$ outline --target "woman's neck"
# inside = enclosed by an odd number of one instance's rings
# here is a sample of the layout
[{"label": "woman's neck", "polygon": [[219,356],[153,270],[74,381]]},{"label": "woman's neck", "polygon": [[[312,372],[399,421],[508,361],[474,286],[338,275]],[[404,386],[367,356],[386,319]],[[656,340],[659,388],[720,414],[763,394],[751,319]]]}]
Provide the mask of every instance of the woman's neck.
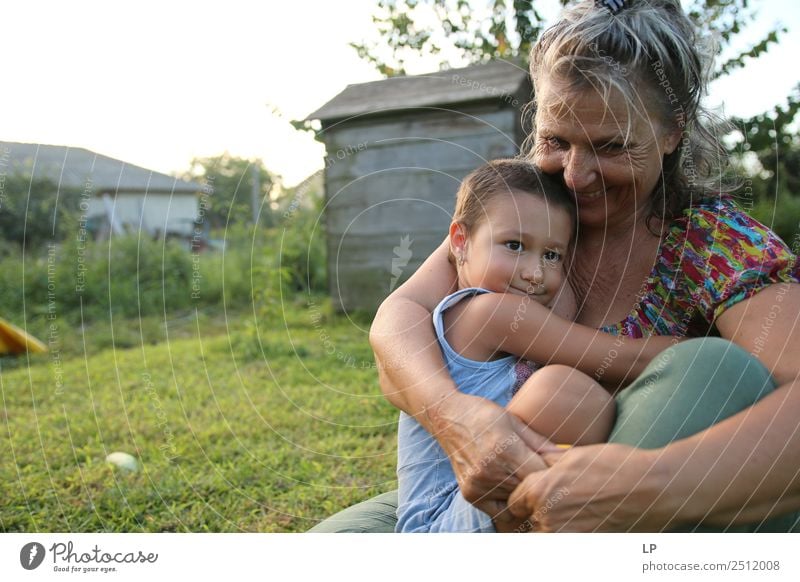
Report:
[{"label": "woman's neck", "polygon": [[[639,221],[625,229],[591,229],[579,232],[574,261],[570,274],[570,283],[575,294],[578,306],[576,321],[594,327],[621,321],[637,303],[637,294],[650,273],[657,256],[662,237],[653,234],[644,221]],[[658,231],[657,225],[664,233],[663,222],[653,221],[653,230]]]},{"label": "woman's neck", "polygon": [[585,251],[600,250],[604,247],[630,246],[638,241],[645,241],[653,237],[659,237],[659,233],[663,233],[666,226],[666,221],[662,219],[653,219],[648,227],[647,215],[640,215],[619,223],[607,223],[596,227],[580,225],[578,233],[578,248]]}]

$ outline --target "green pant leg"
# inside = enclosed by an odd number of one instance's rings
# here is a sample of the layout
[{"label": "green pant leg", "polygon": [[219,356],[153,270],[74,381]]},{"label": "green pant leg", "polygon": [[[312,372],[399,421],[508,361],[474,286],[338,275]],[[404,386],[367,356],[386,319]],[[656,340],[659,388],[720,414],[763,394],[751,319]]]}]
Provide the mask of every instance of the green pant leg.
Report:
[{"label": "green pant leg", "polygon": [[396,513],[398,499],[397,490],[379,495],[347,508],[324,520],[308,531],[311,533],[393,533],[397,522]]},{"label": "green pant leg", "polygon": [[[735,344],[718,338],[700,338],[683,342],[666,350],[652,361],[640,377],[616,397],[617,419],[609,441],[644,448],[659,448],[673,441],[693,435],[749,407],[775,389],[776,385],[766,368],[754,357]],[[737,531],[791,531],[799,514],[790,514],[750,526],[728,528]],[[715,531],[703,526],[702,531]]]},{"label": "green pant leg", "polygon": [[717,338],[700,338],[683,342],[662,352],[629,387],[619,393],[616,399],[618,412],[616,422],[609,441],[650,449],[664,446],[670,442],[696,434],[712,425],[749,407],[776,387],[766,367],[736,344]]}]

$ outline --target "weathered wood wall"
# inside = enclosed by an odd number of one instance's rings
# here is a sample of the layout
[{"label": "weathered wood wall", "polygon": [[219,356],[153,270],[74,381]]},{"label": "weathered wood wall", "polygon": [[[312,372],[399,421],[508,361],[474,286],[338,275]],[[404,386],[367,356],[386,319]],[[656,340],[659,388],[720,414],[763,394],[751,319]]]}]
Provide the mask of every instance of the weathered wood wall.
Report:
[{"label": "weathered wood wall", "polygon": [[492,104],[455,111],[425,109],[391,117],[349,122],[331,126],[323,133],[326,145],[326,226],[330,291],[335,306],[342,311],[376,309],[382,299],[412,274],[444,238],[447,232],[459,183],[467,173],[489,160],[516,155],[520,147],[519,111]]}]

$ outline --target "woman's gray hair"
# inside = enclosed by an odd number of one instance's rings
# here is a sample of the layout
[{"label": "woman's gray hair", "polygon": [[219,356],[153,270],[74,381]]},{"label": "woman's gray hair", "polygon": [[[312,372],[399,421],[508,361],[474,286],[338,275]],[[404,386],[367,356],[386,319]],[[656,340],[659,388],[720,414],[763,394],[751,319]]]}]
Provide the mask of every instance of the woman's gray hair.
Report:
[{"label": "woman's gray hair", "polygon": [[[723,183],[723,175],[727,167],[727,153],[718,136],[724,127],[700,104],[710,77],[713,47],[699,37],[693,23],[683,11],[678,0],[626,0],[624,8],[615,13],[591,0],[586,0],[564,11],[561,20],[543,33],[531,51],[530,67],[534,88],[546,77],[554,77],[567,84],[566,90],[594,90],[605,98],[615,89],[623,95],[629,109],[648,113],[660,121],[666,131],[681,132],[679,147],[671,154],[665,156],[662,179],[650,198],[650,218],[674,218],[690,205],[693,198],[735,186]],[[532,151],[530,141],[525,148]]]}]

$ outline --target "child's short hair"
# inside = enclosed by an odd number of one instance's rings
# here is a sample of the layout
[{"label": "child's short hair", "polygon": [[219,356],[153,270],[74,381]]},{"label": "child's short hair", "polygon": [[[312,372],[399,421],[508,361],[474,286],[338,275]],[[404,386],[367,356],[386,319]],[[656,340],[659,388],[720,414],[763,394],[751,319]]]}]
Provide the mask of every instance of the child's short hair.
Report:
[{"label": "child's short hair", "polygon": [[520,158],[494,160],[481,166],[466,176],[459,187],[453,220],[464,225],[468,231],[481,222],[485,217],[487,203],[499,194],[518,191],[541,196],[549,203],[564,208],[574,217],[575,211],[575,202],[567,189],[558,179],[546,174],[530,162]]},{"label": "child's short hair", "polygon": [[[545,199],[546,203],[566,210],[572,219],[573,233],[576,220],[576,209],[574,200],[567,188],[559,179],[546,174],[530,162],[520,158],[511,158],[492,161],[478,168],[465,177],[458,190],[453,221],[462,224],[468,234],[486,218],[486,208],[491,199],[500,194],[518,191],[540,196]],[[451,251],[450,260],[455,265]]]}]

